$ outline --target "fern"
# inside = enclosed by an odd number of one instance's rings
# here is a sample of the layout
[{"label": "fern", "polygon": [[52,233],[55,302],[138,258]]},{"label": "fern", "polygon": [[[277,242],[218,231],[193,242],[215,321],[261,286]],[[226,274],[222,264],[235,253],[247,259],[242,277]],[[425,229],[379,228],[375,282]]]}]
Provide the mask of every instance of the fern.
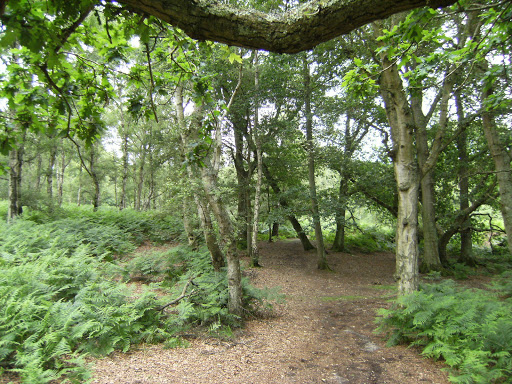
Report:
[{"label": "fern", "polygon": [[504,383],[512,383],[512,331],[511,306],[509,302],[499,300],[495,294],[480,290],[459,290],[453,281],[447,281],[443,283],[423,286],[422,290],[397,300],[396,304],[392,309],[380,311],[379,331],[387,333],[390,343],[406,342],[423,348],[422,355],[443,360],[450,367],[454,369],[450,378],[455,383],[480,384],[497,382]]}]

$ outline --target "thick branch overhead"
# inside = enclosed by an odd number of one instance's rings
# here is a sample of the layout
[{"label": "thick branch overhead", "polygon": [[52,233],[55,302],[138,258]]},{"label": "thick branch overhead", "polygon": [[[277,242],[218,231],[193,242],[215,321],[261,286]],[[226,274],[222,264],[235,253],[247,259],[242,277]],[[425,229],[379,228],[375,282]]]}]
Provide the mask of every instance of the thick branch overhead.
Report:
[{"label": "thick branch overhead", "polygon": [[295,53],[313,48],[317,45],[340,35],[346,34],[357,28],[376,20],[386,18],[396,13],[424,6],[441,7],[454,4],[457,0],[313,0],[298,8],[287,12],[267,14],[250,9],[240,9],[206,0],[119,0],[119,2],[128,6],[133,10],[151,15],[180,28],[191,37],[200,40],[210,40],[233,45],[282,53]]}]

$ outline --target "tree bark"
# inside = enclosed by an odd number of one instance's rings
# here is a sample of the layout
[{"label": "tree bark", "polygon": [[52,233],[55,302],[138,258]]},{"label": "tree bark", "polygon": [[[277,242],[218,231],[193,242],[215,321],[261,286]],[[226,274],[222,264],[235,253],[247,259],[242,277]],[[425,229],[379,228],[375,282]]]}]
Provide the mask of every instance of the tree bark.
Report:
[{"label": "tree bark", "polygon": [[509,250],[512,255],[512,174],[511,163],[512,159],[497,130],[493,115],[494,112],[487,109],[486,102],[493,94],[493,87],[489,84],[484,84],[483,90],[481,95],[482,103],[484,110],[482,113],[482,124],[484,133],[495,167],[499,190],[500,202],[500,206],[506,232]]},{"label": "tree bark", "polygon": [[[398,211],[396,241],[396,277],[398,281],[398,294],[401,296],[409,294],[417,290],[419,286],[418,251],[418,218],[419,172],[418,166],[415,160],[414,141],[415,124],[411,111],[396,64],[389,60],[386,53],[381,53],[380,57],[383,70],[380,79],[380,91],[385,104],[386,114],[391,127],[391,133],[393,144],[392,154],[398,194]],[[380,34],[379,28],[375,28],[378,36]]]},{"label": "tree bark", "polygon": [[21,143],[19,143],[16,149],[11,149],[9,152],[9,168],[8,201],[9,201],[8,210],[7,221],[10,222],[22,213],[21,187],[22,177],[24,146],[24,135]]},{"label": "tree bark", "polygon": [[343,174],[340,172],[339,192],[338,201],[338,206],[336,210],[336,233],[334,239],[331,250],[339,252],[345,252],[345,231],[346,209],[345,209],[347,190],[347,184]]},{"label": "tree bark", "polygon": [[[127,198],[126,188],[127,184],[128,174],[129,163],[128,142],[129,138],[127,133],[123,131],[122,151],[122,176],[121,193],[120,204],[119,209],[121,210],[126,208],[127,204],[126,202]],[[125,130],[124,123],[122,123],[122,129]]]},{"label": "tree bark", "polygon": [[307,60],[307,56],[304,55],[303,60],[303,72],[305,107],[305,116],[306,120],[305,124],[308,158],[308,174],[310,198],[311,207],[316,239],[318,264],[318,269],[324,270],[329,269],[327,262],[323,236],[320,220],[318,201],[316,189],[315,174],[315,153],[312,130],[313,120],[311,105],[311,99],[312,95],[310,69]]},{"label": "tree bark", "polygon": [[252,249],[251,256],[251,265],[254,267],[260,267],[259,260],[259,252],[257,235],[259,231],[259,221],[260,203],[262,179],[262,150],[261,137],[259,131],[259,102],[258,98],[259,86],[259,79],[258,52],[255,52],[255,58],[254,56],[255,63],[254,67],[255,73],[254,77],[256,98],[255,103],[253,134],[256,150],[257,173],[255,190],[253,215],[252,234],[251,245]]},{"label": "tree bark", "polygon": [[62,151],[61,151],[59,171],[57,177],[57,203],[59,207],[62,205],[63,199],[63,188],[65,171],[70,161],[66,159],[66,153],[64,149],[64,142],[62,138],[61,140],[61,145]]},{"label": "tree bark", "polygon": [[53,205],[53,183],[54,169],[56,160],[57,150],[57,146],[53,138],[52,140],[46,174],[47,180],[47,194],[49,201],[50,207],[54,206]]},{"label": "tree bark", "polygon": [[181,29],[191,37],[198,40],[210,40],[232,45],[281,53],[295,53],[310,49],[321,43],[341,35],[346,34],[357,28],[377,20],[386,18],[394,14],[424,6],[437,7],[452,5],[457,0],[362,0],[354,1],[338,0],[327,2],[320,0],[314,0],[282,13],[265,13],[246,8],[242,9],[218,2],[185,0],[120,0],[120,3],[127,5],[130,9],[140,13],[154,16]]},{"label": "tree bark", "polygon": [[[461,211],[463,211],[469,208],[469,187],[468,166],[469,158],[467,148],[467,133],[465,129],[457,138],[456,143],[458,152],[459,160],[458,164],[459,166],[458,174],[459,178],[459,207]],[[461,239],[461,247],[458,262],[471,266],[477,266],[472,254],[472,240],[471,221],[468,214],[468,217],[464,222],[460,231]],[[459,124],[462,124],[464,120],[464,111],[460,92],[455,92],[455,100],[457,112],[457,116]]]},{"label": "tree bark", "polygon": [[89,173],[92,179],[94,187],[93,202],[93,210],[95,213],[100,205],[100,184],[98,176],[95,168],[96,166],[96,152],[94,148],[94,144],[92,144],[90,150],[90,160]]},{"label": "tree bark", "polygon": [[[421,268],[422,272],[426,273],[431,271],[440,270],[442,266],[439,256],[439,251],[438,236],[436,224],[434,182],[432,176],[432,170],[430,169],[421,175],[421,208],[424,248],[423,257]],[[422,111],[422,103],[423,99],[422,95],[416,94],[411,99],[412,109],[416,127],[416,138],[418,162],[420,169],[423,169],[428,159],[429,155],[427,132],[427,120]],[[422,93],[422,90],[417,91]]]}]

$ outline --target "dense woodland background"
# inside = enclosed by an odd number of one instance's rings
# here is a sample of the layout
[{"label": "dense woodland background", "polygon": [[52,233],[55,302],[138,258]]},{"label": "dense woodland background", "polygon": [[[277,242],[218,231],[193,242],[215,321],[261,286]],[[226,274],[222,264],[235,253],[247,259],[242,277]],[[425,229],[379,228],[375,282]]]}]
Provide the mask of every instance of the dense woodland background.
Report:
[{"label": "dense woodland background", "polygon": [[[188,251],[203,254],[201,267],[213,275],[224,270],[224,283],[210,289],[223,297],[213,306],[228,316],[243,317],[244,309],[259,294],[248,293],[241,278],[239,255],[246,252],[253,266],[258,266],[258,242],[283,236],[299,236],[305,249],[316,249],[319,269],[329,269],[325,256],[327,248],[338,252],[360,247],[367,251],[396,251],[398,293],[402,301],[418,295],[419,271],[430,276],[465,274],[466,268],[488,266],[489,261],[509,262],[512,246],[511,1],[461,1],[449,8],[435,10],[427,7],[396,15],[318,45],[310,51],[289,55],[194,41],[178,30],[147,14],[134,13],[117,3],[13,1],[1,12],[0,197],[4,200],[1,268],[36,268],[38,273],[66,255],[71,259],[84,254],[99,266],[131,250],[131,244],[95,252],[97,239],[125,237],[130,244],[144,241],[181,241]],[[21,367],[27,376],[43,382],[48,367],[58,371],[64,365],[15,352],[21,336],[0,326],[0,367]],[[493,348],[482,359],[482,367],[493,367],[493,381],[510,375],[510,345]],[[12,277],[2,277],[3,297],[33,300],[32,291],[20,283],[13,297]],[[188,289],[197,272],[169,278],[182,283],[176,296],[192,310]],[[271,1],[243,6],[270,12],[284,12],[294,4]],[[512,339],[512,320],[502,307],[491,315]],[[159,328],[162,312],[148,307],[137,317]],[[61,288],[53,295],[62,304],[76,300],[77,291]],[[403,303],[392,318],[414,328],[424,323],[417,319],[401,319]],[[71,342],[50,359],[85,348]],[[9,239],[19,231],[26,244],[9,246]],[[83,237],[84,247],[68,244],[70,235]],[[68,245],[59,258],[47,254]],[[121,336],[122,348],[130,344],[128,334]],[[431,354],[449,360],[438,349]],[[92,329],[76,331],[83,338]],[[44,258],[30,256],[43,251]]]}]

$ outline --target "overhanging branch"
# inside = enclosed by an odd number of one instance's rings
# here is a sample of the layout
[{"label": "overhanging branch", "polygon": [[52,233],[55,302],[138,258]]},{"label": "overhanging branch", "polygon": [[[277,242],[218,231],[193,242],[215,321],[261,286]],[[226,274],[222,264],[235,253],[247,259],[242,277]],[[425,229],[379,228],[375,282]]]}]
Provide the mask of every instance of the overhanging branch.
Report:
[{"label": "overhanging branch", "polygon": [[241,9],[209,0],[119,0],[119,2],[127,6],[133,11],[147,14],[180,28],[191,37],[198,40],[209,40],[254,49],[261,49],[281,53],[295,53],[310,49],[321,43],[341,35],[346,34],[357,28],[377,20],[386,18],[394,14],[425,6],[442,7],[454,4],[456,0],[314,0],[284,13],[265,13],[250,9]]}]

